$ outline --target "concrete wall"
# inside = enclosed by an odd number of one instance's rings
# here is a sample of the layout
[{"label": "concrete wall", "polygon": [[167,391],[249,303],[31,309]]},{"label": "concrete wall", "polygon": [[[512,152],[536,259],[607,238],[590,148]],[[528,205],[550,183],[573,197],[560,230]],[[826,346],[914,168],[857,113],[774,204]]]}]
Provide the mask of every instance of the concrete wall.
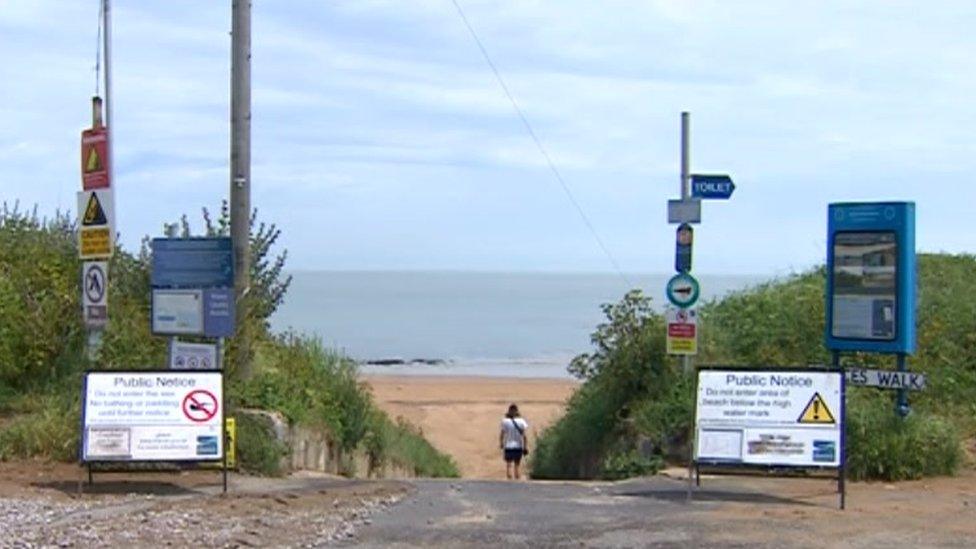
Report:
[{"label": "concrete wall", "polygon": [[305,470],[345,476],[352,469],[355,478],[412,478],[416,476],[412,469],[389,463],[379,466],[371,464],[368,453],[362,450],[357,450],[351,453],[343,452],[327,430],[301,426],[290,426],[285,418],[278,413],[254,409],[239,409],[236,414],[260,416],[263,424],[269,425],[269,435],[273,436],[289,450],[289,454],[282,458],[281,469],[285,473]]}]

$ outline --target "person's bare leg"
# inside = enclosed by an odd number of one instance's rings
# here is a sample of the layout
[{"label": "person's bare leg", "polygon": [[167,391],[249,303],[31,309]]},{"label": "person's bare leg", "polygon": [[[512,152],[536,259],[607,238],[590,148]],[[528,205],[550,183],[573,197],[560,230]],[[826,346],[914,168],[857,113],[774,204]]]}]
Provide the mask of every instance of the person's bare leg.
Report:
[{"label": "person's bare leg", "polygon": [[507,463],[506,461],[506,475],[507,479],[511,480],[513,477],[512,469],[513,465],[513,462],[508,461]]},{"label": "person's bare leg", "polygon": [[515,463],[514,461],[514,478],[517,480],[521,479],[520,478],[520,462],[516,461]]}]

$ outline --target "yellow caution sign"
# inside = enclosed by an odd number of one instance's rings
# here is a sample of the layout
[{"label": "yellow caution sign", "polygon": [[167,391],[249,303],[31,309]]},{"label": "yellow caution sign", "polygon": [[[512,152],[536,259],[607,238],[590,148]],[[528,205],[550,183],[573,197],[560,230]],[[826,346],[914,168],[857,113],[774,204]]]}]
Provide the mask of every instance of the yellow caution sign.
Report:
[{"label": "yellow caution sign", "polygon": [[102,162],[98,154],[96,147],[92,146],[89,149],[85,166],[85,172],[87,173],[100,171],[104,170]]},{"label": "yellow caution sign", "polygon": [[796,422],[806,424],[836,424],[835,418],[827,406],[826,403],[819,393],[815,393]]},{"label": "yellow caution sign", "polygon": [[83,226],[99,226],[106,225],[108,222],[105,212],[98,198],[97,193],[92,192],[87,205],[85,209],[85,213],[82,222]]},{"label": "yellow caution sign", "polygon": [[113,248],[113,243],[110,229],[106,227],[104,228],[84,228],[79,232],[80,242],[79,251],[81,259],[109,257],[112,256]]}]

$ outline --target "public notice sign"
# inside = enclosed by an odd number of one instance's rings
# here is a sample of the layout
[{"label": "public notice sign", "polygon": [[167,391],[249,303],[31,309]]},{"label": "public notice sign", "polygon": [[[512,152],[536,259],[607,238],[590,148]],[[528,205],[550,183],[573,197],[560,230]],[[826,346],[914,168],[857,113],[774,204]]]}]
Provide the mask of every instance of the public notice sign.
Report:
[{"label": "public notice sign", "polygon": [[224,451],[222,438],[223,418],[222,375],[218,372],[176,372],[172,371],[144,372],[105,371],[87,373],[84,380],[82,414],[82,461],[211,461],[221,459]]},{"label": "public notice sign", "polygon": [[696,407],[695,460],[701,463],[743,464],[809,467],[839,467],[843,456],[842,435],[844,427],[843,406],[844,377],[841,372],[800,370],[784,371],[762,370],[708,370],[699,370]]}]

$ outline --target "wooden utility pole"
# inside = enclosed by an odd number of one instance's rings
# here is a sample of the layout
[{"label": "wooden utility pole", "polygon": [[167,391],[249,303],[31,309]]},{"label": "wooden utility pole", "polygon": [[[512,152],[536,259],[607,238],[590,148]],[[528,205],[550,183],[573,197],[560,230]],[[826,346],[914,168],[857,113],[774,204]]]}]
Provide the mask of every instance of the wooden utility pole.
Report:
[{"label": "wooden utility pole", "polygon": [[244,300],[250,285],[250,131],[251,111],[250,65],[251,35],[251,0],[233,0],[232,7],[231,121],[230,200],[230,225],[234,262],[234,282],[236,298],[237,331],[234,344],[235,350],[231,366],[239,378],[248,378],[251,374],[250,336],[246,321],[248,313]]}]

